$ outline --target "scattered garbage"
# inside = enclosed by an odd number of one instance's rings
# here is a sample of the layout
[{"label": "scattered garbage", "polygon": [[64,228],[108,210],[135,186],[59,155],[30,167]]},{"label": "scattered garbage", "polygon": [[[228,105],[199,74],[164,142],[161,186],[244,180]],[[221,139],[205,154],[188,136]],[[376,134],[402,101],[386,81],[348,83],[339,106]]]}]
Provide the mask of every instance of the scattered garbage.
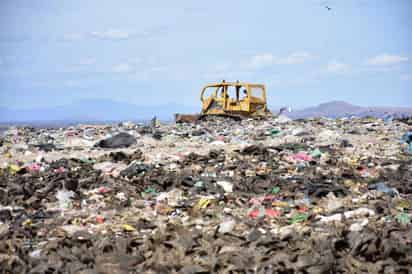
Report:
[{"label": "scattered garbage", "polygon": [[409,145],[408,150],[409,153],[412,153],[412,131],[410,131],[406,133],[402,136],[402,140],[405,142]]},{"label": "scattered garbage", "polygon": [[327,196],[325,197],[327,198],[325,201],[324,207],[325,211],[330,213],[333,212],[334,212],[342,208],[343,208],[344,204],[343,205],[343,200],[341,199],[336,198],[336,197],[333,192],[329,192]]},{"label": "scattered garbage", "polygon": [[289,160],[292,161],[310,161],[312,160],[312,156],[307,154],[303,152],[302,152],[295,154],[288,157]]},{"label": "scattered garbage", "polygon": [[71,207],[72,205],[72,198],[74,197],[75,193],[72,191],[68,191],[64,189],[62,190],[58,190],[56,196],[57,200],[59,204],[59,208],[63,209],[67,209]]},{"label": "scattered garbage", "polygon": [[349,231],[354,232],[358,232],[364,229],[364,228],[369,222],[369,220],[368,219],[364,219],[359,222],[354,223],[350,225],[349,230]]},{"label": "scattered garbage", "polygon": [[103,148],[123,148],[128,147],[136,143],[136,138],[133,136],[125,132],[122,132],[112,137],[99,141],[95,146],[97,146]]},{"label": "scattered garbage", "polygon": [[194,120],[183,116],[178,123],[135,124],[131,122],[107,125],[80,125],[63,128],[43,128],[14,127],[5,131],[1,139],[0,158],[0,272],[13,273],[295,273],[409,273],[411,268],[412,218],[412,158],[405,151],[411,129],[407,123],[369,118],[292,120],[281,116],[257,120],[247,119],[239,120],[216,117]]},{"label": "scattered garbage", "polygon": [[299,222],[304,222],[308,219],[309,215],[309,214],[304,213],[300,213],[295,215],[291,218],[290,223],[292,224],[301,223]]},{"label": "scattered garbage", "polygon": [[228,193],[232,193],[233,191],[233,184],[231,182],[225,181],[219,181],[218,180],[217,185],[221,186],[224,190],[224,191]]},{"label": "scattered garbage", "polygon": [[230,220],[222,222],[219,226],[218,232],[223,234],[232,232],[233,229],[236,223],[236,222],[232,220]]},{"label": "scattered garbage", "polygon": [[378,183],[377,183],[369,185],[369,189],[384,193],[389,195],[393,197],[395,196],[399,196],[399,192],[394,188],[388,187],[384,182],[380,182]]},{"label": "scattered garbage", "polygon": [[409,144],[412,143],[412,131],[410,131],[406,133],[402,136],[402,140],[407,143]]},{"label": "scattered garbage", "polygon": [[411,218],[407,213],[403,212],[399,213],[396,217],[396,220],[400,223],[406,225],[410,223],[411,223]]}]

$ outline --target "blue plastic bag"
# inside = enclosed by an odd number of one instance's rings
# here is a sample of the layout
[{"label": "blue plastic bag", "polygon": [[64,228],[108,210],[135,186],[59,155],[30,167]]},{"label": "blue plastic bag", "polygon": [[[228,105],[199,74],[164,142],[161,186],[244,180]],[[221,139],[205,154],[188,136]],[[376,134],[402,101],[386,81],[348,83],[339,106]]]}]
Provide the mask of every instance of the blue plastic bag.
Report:
[{"label": "blue plastic bag", "polygon": [[402,140],[402,141],[407,143],[410,144],[412,143],[412,131],[411,131],[407,132],[407,133],[403,135]]}]

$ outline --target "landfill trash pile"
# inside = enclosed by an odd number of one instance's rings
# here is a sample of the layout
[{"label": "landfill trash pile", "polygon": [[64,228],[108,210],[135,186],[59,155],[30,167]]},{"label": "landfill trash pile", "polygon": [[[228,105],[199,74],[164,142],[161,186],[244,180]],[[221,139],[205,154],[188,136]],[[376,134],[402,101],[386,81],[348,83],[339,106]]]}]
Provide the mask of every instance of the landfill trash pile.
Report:
[{"label": "landfill trash pile", "polygon": [[86,125],[57,129],[11,128],[0,138],[0,273],[286,273],[410,273],[412,266],[412,152],[411,147],[412,127],[401,121],[388,122],[378,119],[317,119],[292,121],[285,116],[266,120],[235,120],[219,118],[209,118],[196,123],[164,124],[153,126],[130,123],[96,126]]}]

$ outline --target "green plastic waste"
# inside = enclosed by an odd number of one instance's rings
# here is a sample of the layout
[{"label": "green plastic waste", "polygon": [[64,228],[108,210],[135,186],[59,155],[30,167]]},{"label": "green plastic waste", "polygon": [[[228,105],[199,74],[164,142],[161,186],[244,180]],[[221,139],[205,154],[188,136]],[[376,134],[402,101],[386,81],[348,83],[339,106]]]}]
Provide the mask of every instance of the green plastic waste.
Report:
[{"label": "green plastic waste", "polygon": [[301,213],[303,214],[298,214],[294,215],[290,221],[291,224],[300,223],[300,222],[304,222],[309,218],[309,214],[305,213]]},{"label": "green plastic waste", "polygon": [[314,158],[320,158],[322,156],[322,152],[317,148],[318,149],[313,150],[310,155]]},{"label": "green plastic waste", "polygon": [[149,187],[145,189],[143,193],[150,194],[157,194],[157,193],[156,189],[152,187]]},{"label": "green plastic waste", "polygon": [[272,129],[270,132],[271,136],[277,136],[282,132],[280,130],[276,129]]},{"label": "green plastic waste", "polygon": [[97,162],[93,159],[89,158],[82,158],[79,160],[83,163],[88,164],[93,164]]},{"label": "green plastic waste", "polygon": [[273,194],[278,194],[280,191],[280,187],[276,186],[274,187],[273,188],[271,192]]},{"label": "green plastic waste", "polygon": [[411,222],[410,217],[409,215],[403,212],[401,213],[400,213],[395,217],[398,222],[405,225],[409,224]]}]

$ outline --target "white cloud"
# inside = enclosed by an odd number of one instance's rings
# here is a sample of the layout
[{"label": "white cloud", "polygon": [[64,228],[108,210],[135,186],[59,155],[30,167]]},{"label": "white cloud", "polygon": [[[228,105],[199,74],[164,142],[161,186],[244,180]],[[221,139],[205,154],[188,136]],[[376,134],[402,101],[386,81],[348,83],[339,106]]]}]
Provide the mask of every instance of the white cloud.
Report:
[{"label": "white cloud", "polygon": [[108,29],[108,30],[101,32],[91,32],[91,35],[96,38],[102,39],[117,40],[122,40],[131,38],[132,34],[126,31],[113,29]]},{"label": "white cloud", "polygon": [[265,54],[261,54],[253,56],[250,62],[249,67],[258,69],[264,67],[269,66],[274,64],[274,59],[275,59],[273,55],[269,53],[263,53]]},{"label": "white cloud", "polygon": [[276,57],[270,53],[265,53],[256,55],[252,57],[247,66],[248,68],[257,69],[267,67],[273,65],[285,65],[302,64],[315,57],[313,55],[307,52],[294,52],[287,56],[283,57]]},{"label": "white cloud", "polygon": [[409,60],[408,57],[401,56],[397,55],[381,54],[381,55],[376,56],[367,60],[367,64],[369,65],[376,66],[395,65],[403,62],[407,62]]},{"label": "white cloud", "polygon": [[141,38],[150,39],[157,35],[164,33],[167,33],[168,27],[166,26],[158,26],[146,30],[136,31],[131,31],[119,29],[111,28],[99,31],[85,32],[69,32],[58,38],[60,40],[68,42],[73,42],[82,40],[90,38],[106,40],[125,40],[133,38]]},{"label": "white cloud", "polygon": [[133,67],[130,64],[126,63],[121,63],[119,64],[118,64],[114,66],[113,67],[113,72],[120,73],[129,73],[133,71]]},{"label": "white cloud", "polygon": [[293,64],[299,64],[304,63],[314,57],[313,55],[307,52],[295,52],[286,57],[282,58],[276,60],[276,64],[284,64],[288,65]]},{"label": "white cloud", "polygon": [[77,64],[77,65],[84,66],[88,66],[92,65],[96,63],[96,60],[93,58],[84,58],[86,59],[80,60]]},{"label": "white cloud", "polygon": [[335,73],[343,73],[348,71],[349,69],[350,71],[351,66],[347,64],[341,63],[337,61],[332,61],[330,62],[329,62],[326,69],[328,72]]}]

